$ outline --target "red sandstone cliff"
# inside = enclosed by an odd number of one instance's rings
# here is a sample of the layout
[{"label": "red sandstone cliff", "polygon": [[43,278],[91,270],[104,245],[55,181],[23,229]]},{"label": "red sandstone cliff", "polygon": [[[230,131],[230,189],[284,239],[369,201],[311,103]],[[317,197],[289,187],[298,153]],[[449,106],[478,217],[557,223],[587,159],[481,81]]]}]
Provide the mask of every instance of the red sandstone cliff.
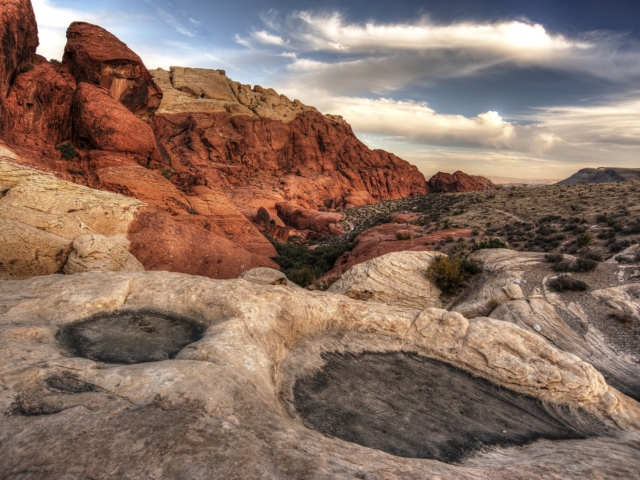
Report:
[{"label": "red sandstone cliff", "polygon": [[[350,126],[340,117],[320,114],[316,109],[259,86],[242,85],[229,79],[223,71],[172,67],[171,71],[148,71],[139,57],[117,38],[99,26],[74,22],[68,30],[63,62],[48,62],[34,53],[38,44],[36,21],[29,0],[0,0],[0,11],[3,60],[0,65],[0,138],[19,152],[21,161],[45,168],[70,181],[138,198],[147,204],[130,231],[131,250],[148,269],[162,269],[225,278],[257,266],[276,266],[269,258],[277,254],[253,222],[260,208],[269,215],[269,226],[262,226],[285,240],[292,227],[312,230],[314,234],[340,233],[335,210],[428,192],[426,181],[416,167],[388,152],[371,150],[356,138]],[[434,191],[448,191],[444,185],[473,185],[456,173],[457,181],[433,183]],[[72,155],[65,159],[57,147],[63,144]]]}]

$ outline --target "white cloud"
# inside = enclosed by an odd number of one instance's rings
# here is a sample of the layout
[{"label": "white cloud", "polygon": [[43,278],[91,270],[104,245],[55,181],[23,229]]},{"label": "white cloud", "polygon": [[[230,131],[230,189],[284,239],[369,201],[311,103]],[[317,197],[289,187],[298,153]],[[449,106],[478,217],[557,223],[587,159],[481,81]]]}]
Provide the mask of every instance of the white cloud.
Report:
[{"label": "white cloud", "polygon": [[182,25],[183,24],[172,15],[165,11],[161,9],[157,9],[157,15],[169,25],[173,28],[179,33],[188,37],[194,37],[195,34]]},{"label": "white cloud", "polygon": [[61,8],[53,6],[49,0],[32,0],[32,4],[34,9],[38,25],[38,31],[40,43],[37,53],[48,59],[55,58],[60,60],[64,52],[64,48],[66,44],[66,30],[71,23],[75,21],[83,21],[91,23],[97,23],[99,15],[84,11],[66,8]]},{"label": "white cloud", "polygon": [[252,33],[252,37],[262,44],[276,45],[280,46],[284,46],[287,42],[279,36],[271,34],[265,31],[260,31]]}]

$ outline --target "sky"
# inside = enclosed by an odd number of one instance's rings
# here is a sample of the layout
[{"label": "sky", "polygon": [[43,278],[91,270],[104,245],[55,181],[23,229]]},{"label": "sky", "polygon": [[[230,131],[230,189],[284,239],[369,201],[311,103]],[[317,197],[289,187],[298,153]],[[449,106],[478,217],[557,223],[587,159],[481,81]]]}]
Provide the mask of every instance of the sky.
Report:
[{"label": "sky", "polygon": [[388,150],[416,165],[427,177],[439,171],[528,179],[564,179],[581,168],[606,166],[640,167],[640,0],[469,0],[397,1],[359,0],[327,1],[291,0],[173,1],[159,0],[32,0],[38,21],[41,56],[62,59],[66,27],[73,21],[87,21],[108,29],[139,54],[148,68],[176,66],[224,69],[229,77],[243,83],[268,87],[327,113],[342,115],[368,147]]}]

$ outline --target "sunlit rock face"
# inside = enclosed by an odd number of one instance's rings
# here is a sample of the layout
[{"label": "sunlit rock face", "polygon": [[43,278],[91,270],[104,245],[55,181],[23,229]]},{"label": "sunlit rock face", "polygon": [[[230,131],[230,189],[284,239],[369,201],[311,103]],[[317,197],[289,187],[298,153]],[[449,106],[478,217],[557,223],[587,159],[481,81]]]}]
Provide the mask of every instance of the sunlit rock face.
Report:
[{"label": "sunlit rock face", "polygon": [[422,479],[436,476],[462,478],[586,478],[606,472],[609,477],[632,478],[640,465],[638,450],[640,415],[638,403],[610,387],[590,364],[548,343],[543,337],[507,322],[486,318],[468,319],[459,314],[438,309],[420,310],[352,300],[344,295],[312,292],[280,285],[261,284],[240,280],[219,281],[168,272],[88,273],[0,282],[0,335],[4,352],[0,360],[4,388],[0,392],[0,476],[11,478],[28,467],[31,476],[42,477],[53,471],[60,475],[132,478],[212,477],[216,478],[397,477]]}]

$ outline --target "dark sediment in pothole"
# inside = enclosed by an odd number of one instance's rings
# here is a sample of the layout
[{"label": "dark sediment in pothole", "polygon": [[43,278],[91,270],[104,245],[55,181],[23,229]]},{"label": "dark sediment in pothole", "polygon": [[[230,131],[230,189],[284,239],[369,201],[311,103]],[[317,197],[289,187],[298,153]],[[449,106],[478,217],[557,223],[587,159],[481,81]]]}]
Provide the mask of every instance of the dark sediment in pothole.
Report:
[{"label": "dark sediment in pothole", "polygon": [[325,434],[402,457],[427,458],[452,463],[487,447],[522,445],[541,439],[557,440],[580,439],[608,433],[604,424],[584,411],[572,409],[567,406],[546,404],[537,399],[519,394],[441,362],[415,355],[400,353],[366,353],[357,355],[325,354],[327,362],[323,369],[312,376],[299,378],[294,387],[295,407],[308,426]]},{"label": "dark sediment in pothole", "polygon": [[61,343],[75,355],[88,358],[92,360],[110,363],[131,364],[165,360],[174,357],[183,347],[200,339],[204,333],[205,327],[196,321],[171,314],[144,310],[146,311],[127,311],[104,314],[100,314],[83,321],[66,326],[60,332],[58,337]]}]

